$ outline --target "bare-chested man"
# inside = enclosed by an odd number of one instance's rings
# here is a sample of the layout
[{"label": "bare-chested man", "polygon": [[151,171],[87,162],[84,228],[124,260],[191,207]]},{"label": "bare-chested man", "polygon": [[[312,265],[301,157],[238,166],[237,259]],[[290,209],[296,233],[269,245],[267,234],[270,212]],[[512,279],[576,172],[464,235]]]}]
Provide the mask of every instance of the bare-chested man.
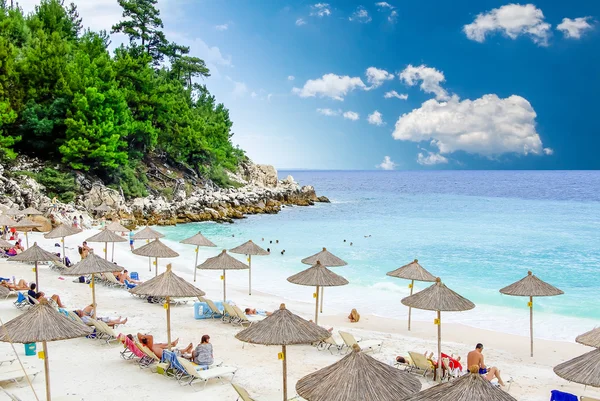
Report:
[{"label": "bare-chested man", "polygon": [[494,367],[487,368],[484,362],[484,357],[482,353],[483,349],[483,345],[480,343],[478,343],[475,350],[469,352],[467,358],[467,366],[470,367],[474,365],[479,366],[479,372],[483,377],[489,381],[494,380],[492,379],[497,378],[500,385],[503,386],[505,385],[503,381],[500,376],[500,371],[498,368]]}]

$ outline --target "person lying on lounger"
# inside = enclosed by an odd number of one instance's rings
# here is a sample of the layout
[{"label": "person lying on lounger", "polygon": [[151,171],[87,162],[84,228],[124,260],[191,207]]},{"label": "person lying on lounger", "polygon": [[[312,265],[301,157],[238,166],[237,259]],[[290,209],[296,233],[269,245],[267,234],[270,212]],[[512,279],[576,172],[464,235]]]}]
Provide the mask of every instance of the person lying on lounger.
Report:
[{"label": "person lying on lounger", "polygon": [[131,278],[128,273],[128,270],[124,270],[122,273],[116,274],[115,275],[117,278],[121,283],[125,283],[125,279],[126,280],[131,283],[138,284],[143,283],[140,281],[131,279]]},{"label": "person lying on lounger", "polygon": [[500,376],[500,370],[495,367],[487,367],[484,362],[484,357],[482,353],[483,349],[483,345],[480,343],[478,343],[475,350],[469,352],[467,358],[467,366],[471,367],[471,366],[475,365],[479,367],[479,372],[486,380],[490,381],[497,377],[498,382],[501,386],[505,385],[503,381]]},{"label": "person lying on lounger", "polygon": [[257,315],[268,316],[272,315],[272,312],[270,312],[263,310],[258,310],[254,308],[246,308],[244,311],[246,315],[250,316],[251,315]]},{"label": "person lying on lounger", "polygon": [[56,304],[56,306],[60,308],[64,308],[65,306],[62,302],[59,295],[55,294],[50,297],[50,299],[46,298],[44,292],[37,292],[35,299],[39,301],[38,302],[42,299],[46,299],[45,300],[52,304],[52,302]]},{"label": "person lying on lounger", "polygon": [[17,284],[13,284],[7,281],[2,281],[0,284],[2,286],[11,289],[9,290],[20,291],[27,290],[29,289],[29,285],[24,279],[20,279]]},{"label": "person lying on lounger", "polygon": [[[146,334],[137,333],[137,337],[139,342],[149,348],[158,358],[162,359],[162,355],[164,350],[169,348],[167,343],[154,343],[154,339],[152,335]],[[174,350],[175,351],[180,354],[184,357],[189,357],[193,347],[193,343],[190,343],[187,348]],[[175,347],[178,343],[179,339],[177,339],[171,343],[171,347]]]},{"label": "person lying on lounger", "polygon": [[[91,304],[80,310],[76,310],[74,311],[82,320],[85,324],[90,324],[90,319],[93,314],[93,305]],[[95,320],[99,320],[105,323],[110,327],[114,327],[118,325],[127,323],[128,318],[122,319],[122,317],[114,318],[102,317],[96,316]]]}]

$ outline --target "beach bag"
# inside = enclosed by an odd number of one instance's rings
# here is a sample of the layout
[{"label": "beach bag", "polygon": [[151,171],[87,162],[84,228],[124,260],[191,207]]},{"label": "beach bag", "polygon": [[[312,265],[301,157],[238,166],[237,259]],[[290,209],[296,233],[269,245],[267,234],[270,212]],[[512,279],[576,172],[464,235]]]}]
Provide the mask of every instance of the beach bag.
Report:
[{"label": "beach bag", "polygon": [[67,257],[65,257],[65,264],[67,267],[71,267],[72,265],[72,264],[69,258]]},{"label": "beach bag", "polygon": [[86,281],[85,276],[80,276],[78,279],[79,283],[85,283]]}]

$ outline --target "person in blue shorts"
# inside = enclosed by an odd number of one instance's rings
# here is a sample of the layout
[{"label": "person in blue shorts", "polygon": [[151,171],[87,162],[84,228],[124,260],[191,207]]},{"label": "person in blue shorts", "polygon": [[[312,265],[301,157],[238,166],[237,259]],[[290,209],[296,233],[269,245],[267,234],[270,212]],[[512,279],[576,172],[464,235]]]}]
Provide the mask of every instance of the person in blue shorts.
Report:
[{"label": "person in blue shorts", "polygon": [[133,231],[130,231],[129,234],[129,242],[131,250],[132,252],[134,249],[134,242],[133,235],[134,235]]},{"label": "person in blue shorts", "polygon": [[467,358],[467,365],[469,368],[475,365],[479,368],[479,374],[487,380],[490,381],[496,378],[501,386],[505,385],[503,381],[500,376],[500,370],[495,367],[487,367],[484,362],[483,349],[483,344],[478,343],[475,350],[469,352]]}]

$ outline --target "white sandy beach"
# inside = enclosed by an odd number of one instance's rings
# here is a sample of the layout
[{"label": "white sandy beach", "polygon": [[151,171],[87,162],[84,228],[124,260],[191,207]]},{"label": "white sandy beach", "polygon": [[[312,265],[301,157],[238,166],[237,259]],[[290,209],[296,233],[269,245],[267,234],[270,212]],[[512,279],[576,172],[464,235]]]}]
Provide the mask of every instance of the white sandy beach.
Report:
[{"label": "white sandy beach", "polygon": [[[98,341],[85,338],[49,343],[52,392],[54,396],[75,394],[88,401],[127,398],[133,400],[179,399],[184,400],[235,400],[237,395],[229,383],[209,382],[205,389],[199,384],[196,392],[188,386],[179,386],[175,380],[139,368],[136,363],[120,359],[121,344],[103,345]],[[461,355],[463,359],[478,341],[484,343],[486,363],[502,369],[504,379],[514,378],[509,391],[516,399],[526,401],[548,400],[552,389],[600,398],[600,390],[569,383],[555,375],[551,369],[555,365],[593,349],[571,342],[561,342],[535,339],[535,357],[529,357],[529,338],[479,329],[452,323],[443,325],[443,352]],[[254,399],[268,401],[281,399],[281,362],[277,359],[278,347],[244,345],[233,337],[241,328],[215,320],[194,320],[193,305],[189,304],[171,308],[173,338],[180,338],[180,344],[198,343],[202,334],[210,334],[216,358],[238,368],[234,381],[247,389]],[[361,322],[351,325],[346,318],[347,312],[329,310],[325,302],[325,312],[318,321],[321,325],[334,328],[335,337],[338,330],[345,330],[362,337],[385,339],[382,351],[373,357],[388,363],[397,355],[407,355],[408,351],[436,351],[436,330],[432,323],[415,321],[411,332],[407,331],[405,321],[377,317],[361,309]],[[127,291],[98,285],[96,292],[99,316],[127,316],[129,321],[115,331],[123,333],[151,333],[157,341],[166,342],[166,324],[164,308],[132,297]],[[73,283],[74,276],[62,276],[43,265],[39,270],[41,290],[48,295],[59,294],[69,310],[79,309],[92,302],[89,285]],[[289,397],[293,396],[296,381],[304,376],[339,360],[342,356],[308,346],[293,346],[288,349]],[[228,284],[227,297],[243,308],[249,306],[274,311],[283,301],[292,312],[311,320],[314,314],[314,303],[293,301],[254,291],[250,297],[246,288],[233,280]],[[130,254],[128,242],[115,245],[115,261],[140,275],[140,279],[147,280],[155,276],[148,271],[148,259]],[[196,285],[207,293],[207,298],[219,301],[222,297],[222,285],[218,273],[199,271]],[[188,269],[177,268],[193,264],[194,248],[190,246],[188,251],[175,259],[159,260],[159,273],[164,272],[166,263],[172,263],[174,272],[192,282]],[[31,282],[34,278],[31,266],[13,262],[0,261],[1,276],[23,278]],[[40,400],[44,399],[43,362],[34,356],[24,356],[24,345],[15,344],[17,352],[26,364],[39,367],[40,373],[33,383]],[[98,231],[88,230],[66,240],[67,254],[75,264],[80,259],[75,246]],[[0,316],[5,323],[22,312],[13,306],[14,297],[0,302]],[[24,400],[35,400],[30,388],[11,384],[4,387]],[[41,233],[30,234],[30,245],[35,241],[47,250],[53,250],[56,240],[45,240]],[[2,343],[0,347],[0,360],[13,355],[10,345]],[[220,251],[216,248],[201,251],[199,261]],[[98,255],[102,253],[103,244],[90,244]],[[247,272],[232,272],[231,275],[247,276]],[[424,388],[434,383],[422,379]],[[354,306],[348,303],[348,311]],[[280,285],[293,285],[286,282]]]}]

